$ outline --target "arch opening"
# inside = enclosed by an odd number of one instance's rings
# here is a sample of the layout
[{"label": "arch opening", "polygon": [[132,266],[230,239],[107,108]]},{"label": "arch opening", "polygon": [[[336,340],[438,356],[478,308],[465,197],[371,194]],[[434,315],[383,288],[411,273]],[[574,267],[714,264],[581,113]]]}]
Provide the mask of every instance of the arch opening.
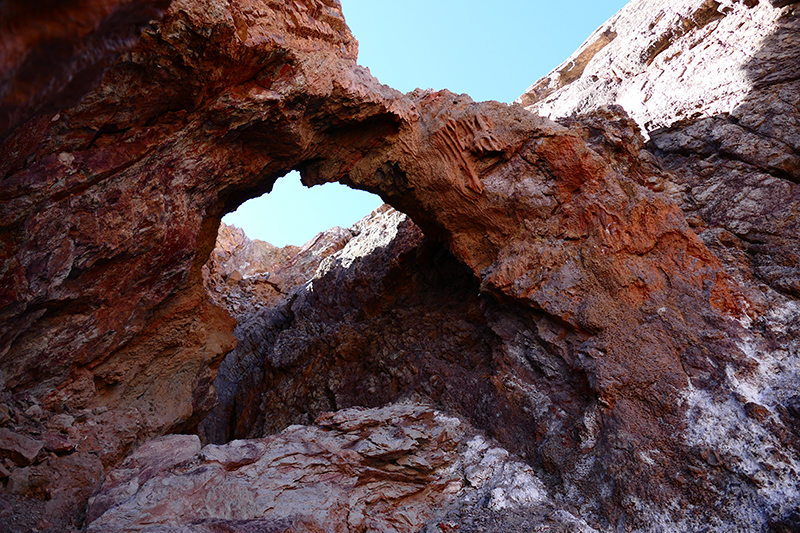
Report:
[{"label": "arch opening", "polygon": [[244,202],[234,211],[224,216],[222,222],[242,229],[248,238],[263,241],[280,248],[288,245],[302,246],[318,234],[336,226],[347,228],[384,203],[379,196],[363,191],[350,188],[338,183],[329,183],[309,188],[301,184],[299,172],[293,171],[277,180],[271,192]]}]

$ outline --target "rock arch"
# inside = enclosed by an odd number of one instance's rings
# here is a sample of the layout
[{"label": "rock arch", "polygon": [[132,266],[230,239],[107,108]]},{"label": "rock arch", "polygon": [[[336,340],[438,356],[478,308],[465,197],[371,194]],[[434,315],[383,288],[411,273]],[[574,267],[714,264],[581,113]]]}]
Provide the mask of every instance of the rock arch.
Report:
[{"label": "rock arch", "polygon": [[[509,324],[503,346],[509,356],[526,341],[515,336],[518,327],[536,332],[567,369],[565,378],[579,376],[587,385],[583,401],[602,423],[589,425],[582,409],[539,419],[554,423],[535,436],[541,461],[589,496],[598,482],[613,487],[614,499],[591,508],[611,524],[636,511],[629,495],[664,509],[676,501],[712,508],[699,480],[686,478],[688,447],[677,432],[686,421],[682,400],[690,389],[719,387],[727,369],[745,374],[752,365],[735,341],[743,336],[748,302],[666,193],[669,177],[646,151],[636,125],[618,108],[608,107],[558,123],[497,102],[478,103],[446,91],[416,91],[405,96],[381,84],[356,64],[357,45],[333,0],[213,5],[210,1],[175,0],[162,21],[150,25],[139,42],[76,107],[27,121],[2,145],[0,173],[3,177],[0,367],[7,392],[32,394],[50,414],[79,411],[102,422],[102,430],[81,429],[102,445],[102,467],[114,464],[129,448],[148,436],[191,428],[214,401],[209,388],[215,367],[233,344],[233,320],[206,300],[199,275],[213,245],[221,216],[246,199],[267,191],[278,177],[297,168],[306,184],[336,181],[377,194],[405,214],[473,273],[481,293],[534,319]],[[545,378],[530,379],[528,386],[557,396],[559,389]],[[576,478],[580,459],[596,460],[588,477]],[[547,455],[548,446],[568,449],[564,465]],[[600,433],[586,438],[581,427],[601,427]],[[658,449],[662,458],[655,464],[648,451]]]}]

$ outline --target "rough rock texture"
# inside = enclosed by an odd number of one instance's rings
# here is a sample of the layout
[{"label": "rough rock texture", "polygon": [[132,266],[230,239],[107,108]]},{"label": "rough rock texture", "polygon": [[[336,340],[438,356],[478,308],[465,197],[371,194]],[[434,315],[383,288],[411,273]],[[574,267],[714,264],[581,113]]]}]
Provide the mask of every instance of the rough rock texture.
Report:
[{"label": "rough rock texture", "polygon": [[285,304],[258,312],[239,330],[240,344],[226,359],[222,369],[236,361],[237,371],[220,373],[239,385],[230,414],[222,419],[229,433],[215,441],[271,434],[294,423],[308,423],[324,411],[353,406],[377,406],[403,398],[424,396],[453,411],[466,413],[490,424],[501,410],[493,408],[491,385],[487,378],[491,371],[490,329],[485,325],[476,279],[437,244],[426,241],[420,230],[405,216],[392,209],[380,209],[356,225],[356,234],[343,249],[324,261],[310,282],[299,288]]},{"label": "rough rock texture", "polygon": [[[634,0],[598,30],[571,58],[529,89],[519,101],[530,110],[555,118],[594,110],[610,104],[620,104],[652,139],[651,148],[672,172],[683,193],[677,198],[692,225],[721,258],[731,262],[730,271],[740,273],[740,281],[754,278],[785,294],[800,297],[800,188],[800,113],[797,96],[800,92],[800,70],[795,55],[800,43],[800,19],[797,2],[737,1],[732,0],[661,2],[654,0]],[[757,305],[764,305],[757,289],[751,297]]]},{"label": "rough rock texture", "polygon": [[239,321],[253,314],[263,307],[271,307],[282,301],[298,286],[308,281],[313,275],[319,265],[326,257],[342,248],[352,237],[357,228],[349,229],[335,227],[318,234],[302,247],[290,245],[279,248],[263,241],[249,239],[241,229],[222,223],[211,256],[203,268],[204,285],[213,302],[226,310]]},{"label": "rough rock texture", "polygon": [[227,280],[235,272],[239,272],[239,279],[263,273],[270,273],[278,268],[297,252],[299,248],[295,246],[288,246],[280,248],[263,241],[249,239],[242,229],[221,222],[214,249],[205,266],[208,271],[207,276],[218,276],[214,281],[218,284]]},{"label": "rough rock texture", "polygon": [[[323,261],[343,248],[354,236],[362,232],[369,223],[363,221],[348,229],[335,227],[317,235],[302,247],[288,246],[279,249],[261,241],[251,241],[242,231],[223,224],[220,228],[214,251],[203,269],[205,287],[212,300],[230,312],[239,322],[235,331],[237,346],[221,363],[214,381],[217,398],[216,404],[197,429],[204,442],[220,444],[231,440],[233,433],[234,396],[241,378],[255,380],[247,375],[252,372],[261,373],[263,344],[267,336],[271,335],[270,329],[287,323],[286,300],[292,298],[298,288],[310,281]],[[390,208],[384,205],[371,215],[375,218]],[[240,279],[234,275],[242,269],[247,276]]]},{"label": "rough rock texture", "polygon": [[[657,481],[660,468],[669,468],[665,449],[672,437],[661,435],[661,442],[643,450],[641,433],[624,432],[611,451],[603,440],[610,437],[601,414],[608,408],[592,398],[591,384],[563,359],[575,341],[562,325],[526,308],[477,295],[477,281],[440,246],[425,240],[413,224],[389,211],[382,218],[363,221],[379,231],[364,231],[341,251],[331,256],[308,285],[299,289],[290,302],[255,314],[237,350],[240,377],[232,414],[215,421],[237,438],[271,434],[291,423],[306,423],[325,410],[360,405],[380,405],[403,398],[426,398],[451,412],[459,412],[529,461],[550,490],[577,516],[589,517],[619,505],[608,477],[619,476],[613,483],[642,483],[640,490],[665,490]],[[674,427],[687,427],[688,449],[677,452],[685,463],[674,474],[679,484],[696,487],[694,499],[682,502],[687,514],[702,513],[708,498],[720,498],[735,516],[716,514],[723,530],[734,524],[757,530],[760,519],[751,511],[773,501],[782,510],[798,498],[792,479],[797,466],[791,457],[762,455],[764,450],[796,446],[796,438],[777,427],[765,431],[751,416],[770,417],[771,411],[762,405],[776,390],[782,396],[795,384],[796,348],[777,351],[782,367],[737,374],[731,362],[717,361],[718,369],[698,358],[721,339],[698,339],[699,335],[719,335],[709,328],[687,339],[687,371],[694,385],[675,402],[692,408],[685,420],[673,419]],[[651,530],[639,521],[644,514],[656,521],[649,526],[697,530],[702,522],[688,518],[680,523],[651,509],[619,519],[633,528]],[[796,338],[797,310],[786,309],[787,315],[773,323],[790,327],[786,339]],[[789,376],[754,396],[762,376],[778,375],[789,370]],[[643,465],[639,480],[630,478],[624,472],[640,461]],[[726,377],[713,377],[712,372],[727,373],[732,382],[710,386]],[[629,419],[610,422],[643,424],[628,411]],[[502,521],[497,515],[487,522],[499,528]],[[720,392],[719,386],[731,387],[736,393]],[[751,345],[746,355],[759,358]],[[740,475],[752,479],[742,486]],[[765,470],[753,461],[772,465]],[[653,310],[655,318],[667,310]],[[351,248],[362,255],[354,260]]]},{"label": "rough rock texture", "polygon": [[[766,501],[797,501],[797,484],[767,480],[757,463],[779,471],[797,455],[797,418],[795,414],[800,327],[797,299],[800,270],[800,147],[797,136],[800,129],[800,80],[796,52],[800,43],[800,19],[797,2],[781,1],[656,2],[644,0],[633,2],[597,31],[577,53],[519,99],[530,109],[563,120],[578,110],[589,113],[613,103],[623,106],[650,139],[648,147],[669,172],[667,185],[692,226],[746,293],[752,310],[751,336],[738,343],[758,364],[754,372],[743,379],[727,370],[726,388],[734,390],[735,404],[709,392],[692,391],[688,397],[689,412],[687,439],[740,458],[735,465],[723,460],[721,465],[752,480]],[[767,519],[773,531],[796,531],[800,525],[795,503]],[[781,442],[782,458],[765,456],[765,440]],[[700,430],[698,424],[726,428],[714,433]],[[773,437],[766,437],[764,427],[770,427]],[[728,485],[728,492],[738,492],[738,486]]]},{"label": "rough rock texture", "polygon": [[[233,318],[208,300],[201,271],[215,243],[220,217],[246,199],[267,192],[278,177],[297,168],[308,185],[335,180],[379,194],[416,223],[394,221],[372,254],[355,253],[357,238],[327,260],[312,286],[281,305],[258,312],[269,334],[252,352],[263,370],[252,374],[240,413],[256,433],[282,429],[260,408],[263,401],[288,422],[355,402],[372,405],[404,396],[423,396],[462,415],[528,462],[562,508],[602,530],[790,530],[797,525],[798,378],[798,306],[791,276],[796,267],[796,221],[792,112],[796,112],[794,6],[686,0],[676,7],[692,17],[661,17],[650,2],[635,2],[629,9],[699,37],[733,20],[773,20],[751,64],[763,67],[763,93],[791,107],[785,116],[753,100],[753,124],[713,115],[749,132],[738,137],[719,134],[719,123],[687,123],[683,137],[669,118],[646,148],[639,111],[603,105],[557,123],[504,103],[477,103],[446,91],[400,94],[375,80],[355,62],[357,48],[335,0],[249,1],[179,0],[76,106],[23,122],[0,146],[0,373],[8,400],[39,407],[11,430],[17,443],[46,442],[40,430],[65,417],[85,416],[76,439],[53,445],[55,457],[38,454],[29,468],[9,458],[3,508],[16,516],[41,507],[42,524],[26,526],[61,531],[81,524],[87,495],[128,451],[153,436],[194,429],[215,401],[211,380],[225,353],[233,349]],[[711,220],[717,195],[756,230],[742,231]],[[604,35],[609,44],[573,73],[579,83],[598,55],[641,26],[636,22]],[[697,42],[698,53],[719,41],[739,44],[738,32],[728,31]],[[285,381],[281,372],[301,362],[318,371]],[[766,196],[774,199],[768,218],[750,207]],[[363,282],[344,273],[356,263],[367,269]],[[684,42],[667,31],[650,44]],[[695,168],[708,168],[713,179],[698,180]],[[724,179],[732,170],[741,171],[741,181]],[[726,148],[724,141],[737,138],[744,144]]]},{"label": "rough rock texture", "polygon": [[73,105],[89,90],[96,86],[105,71],[122,53],[127,51],[137,42],[142,30],[151,20],[160,19],[172,0],[79,0],[38,2],[33,3],[22,0],[5,0],[0,7],[0,141],[18,125],[38,114],[53,114],[65,107]]},{"label": "rough rock texture", "polygon": [[236,440],[223,446],[209,445],[202,448],[196,436],[168,435],[144,444],[117,469],[109,474],[101,490],[91,499],[88,532],[146,531],[173,532],[327,531],[334,532],[369,531],[394,532],[417,531],[428,523],[428,531],[449,531],[460,529],[455,519],[437,520],[449,507],[472,506],[472,516],[500,511],[509,512],[524,508],[529,516],[526,526],[549,532],[595,531],[569,513],[558,510],[530,468],[456,418],[449,417],[421,404],[397,404],[378,409],[350,409],[321,415],[313,426],[292,426],[266,439]]},{"label": "rough rock texture", "polygon": [[274,303],[283,297],[275,283],[266,283],[283,262],[297,252],[297,247],[291,246],[279,248],[263,241],[249,239],[241,229],[221,223],[214,249],[202,272],[206,292],[215,304],[227,310],[237,320],[242,312],[251,312],[259,308],[262,303]]},{"label": "rough rock texture", "polygon": [[4,481],[4,488],[0,495],[1,531],[19,532],[38,531],[71,531],[79,528],[85,515],[86,503],[103,474],[104,468],[118,463],[134,447],[141,429],[142,415],[134,409],[117,413],[101,408],[51,415],[36,401],[10,398],[4,393],[0,411],[8,416],[0,422],[0,457],[4,457],[0,474]]}]

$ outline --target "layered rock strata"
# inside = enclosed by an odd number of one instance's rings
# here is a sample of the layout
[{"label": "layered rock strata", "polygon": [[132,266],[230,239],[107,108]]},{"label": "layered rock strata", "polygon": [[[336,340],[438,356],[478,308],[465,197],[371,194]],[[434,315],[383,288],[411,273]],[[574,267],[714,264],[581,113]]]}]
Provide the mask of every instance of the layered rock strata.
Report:
[{"label": "layered rock strata", "polygon": [[101,533],[138,530],[168,532],[329,531],[333,532],[366,531],[402,532],[419,530],[427,525],[430,532],[460,529],[453,519],[443,517],[448,508],[475,506],[472,519],[479,518],[481,508],[487,513],[536,507],[540,525],[547,524],[548,531],[595,531],[569,513],[559,510],[529,467],[455,417],[448,417],[424,405],[398,404],[378,409],[348,409],[319,416],[314,425],[293,426],[265,439],[236,440],[222,446],[210,445],[201,448],[196,436],[172,435],[153,440],[136,451],[118,469],[110,473],[100,492],[90,500],[88,531]]},{"label": "layered rock strata", "polygon": [[[755,158],[721,147],[719,123],[689,125],[683,138],[666,129],[656,158],[646,148],[637,111],[605,106],[558,123],[497,102],[479,103],[449,92],[416,91],[405,96],[381,84],[355,63],[357,47],[334,0],[218,3],[211,0],[178,0],[106,74],[101,84],[73,108],[41,114],[21,124],[0,148],[0,256],[0,370],[8,401],[40,406],[36,418],[10,422],[8,486],[3,497],[15,514],[28,505],[44,507],[41,529],[80,526],[82,496],[67,510],[46,507],[73,484],[88,492],[130,449],[152,436],[193,429],[215,402],[211,382],[223,356],[233,348],[233,319],[208,301],[201,272],[216,240],[219,218],[246,199],[268,191],[279,176],[298,168],[306,185],[335,180],[379,194],[424,231],[407,228],[377,253],[374,281],[387,295],[427,313],[437,306],[425,297],[450,291],[456,320],[443,316],[445,345],[436,346],[437,331],[420,331],[431,351],[420,356],[427,384],[382,358],[402,353],[415,324],[397,324],[396,340],[377,344],[381,358],[356,335],[334,352],[369,377],[395,368],[396,394],[423,394],[463,414],[529,462],[563,506],[599,528],[621,530],[729,528],[759,530],[795,527],[798,424],[794,401],[798,314],[791,273],[795,267],[792,207],[751,247],[726,236],[699,203],[699,222],[684,215],[715,188],[686,188],[704,164],[720,183],[732,168],[751,180],[750,168],[763,172],[769,194],[795,198],[790,124],[769,119],[739,138],[759,151]],[[795,18],[792,6],[686,1],[679,6],[692,17],[654,17],[699,36],[739,17],[772,21],[777,36],[752,63],[764,66],[767,93],[793,82],[791,56]],[[327,347],[305,348],[318,323],[330,340],[348,340],[347,326],[389,323],[379,299],[352,320],[325,309],[330,292],[297,303],[306,315],[296,322],[311,333],[286,330],[278,369],[299,355],[329,369]],[[79,440],[63,427],[64,453],[16,455],[61,416],[86,416]],[[436,369],[448,377],[485,366],[495,372],[474,383],[491,408],[476,409],[467,391],[437,396]],[[359,382],[308,395],[307,413],[362,400]],[[264,357],[265,398],[278,397],[292,418],[299,412]],[[622,24],[582,59],[575,80],[624,32]],[[54,475],[77,457],[100,458],[71,477]],[[746,199],[720,192],[741,210],[737,219],[754,214]],[[381,284],[421,273],[406,292]],[[345,255],[318,279],[342,273]],[[100,438],[108,427],[121,428],[119,441]],[[654,50],[682,39],[667,32]],[[435,276],[437,263],[455,274],[453,279]],[[777,93],[796,108],[795,91]],[[780,293],[751,281],[752,271]],[[247,431],[277,431],[265,421]],[[385,262],[396,258],[407,267],[403,273]],[[43,472],[40,482],[30,482],[29,468]],[[632,4],[631,13],[651,5],[643,1]],[[714,35],[731,44],[736,33]],[[770,260],[770,247],[786,252]],[[99,455],[92,442],[111,448]],[[408,259],[419,254],[420,271]]]}]

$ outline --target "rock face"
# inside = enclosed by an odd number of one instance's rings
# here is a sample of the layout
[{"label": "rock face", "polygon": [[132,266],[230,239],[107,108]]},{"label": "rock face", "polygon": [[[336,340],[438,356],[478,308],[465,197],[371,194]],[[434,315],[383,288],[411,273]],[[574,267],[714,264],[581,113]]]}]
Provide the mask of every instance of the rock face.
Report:
[{"label": "rock face", "polygon": [[205,290],[215,304],[225,309],[240,322],[266,306],[271,307],[283,300],[298,286],[308,281],[325,258],[342,248],[353,236],[352,230],[335,227],[317,235],[302,247],[290,245],[279,248],[263,241],[249,239],[241,229],[221,223],[215,246],[209,259],[202,269]]},{"label": "rock face", "polygon": [[[595,33],[573,57],[529,89],[519,100],[529,109],[563,121],[577,110],[586,114],[613,104],[624,106],[650,140],[647,147],[669,174],[675,199],[695,231],[746,293],[755,319],[750,331],[762,342],[744,341],[743,350],[758,362],[758,370],[747,379],[728,377],[727,384],[745,408],[733,410],[718,395],[694,392],[689,396],[690,414],[703,404],[706,412],[698,420],[710,425],[727,418],[726,427],[746,427],[745,438],[688,430],[689,440],[732,452],[743,458],[761,449],[764,433],[751,425],[754,419],[776,428],[774,435],[797,454],[797,422],[789,412],[796,399],[795,383],[800,317],[797,313],[797,287],[800,264],[800,188],[800,161],[797,63],[793,58],[800,36],[797,2],[671,2],[669,6],[645,0],[631,3]],[[770,483],[760,478],[752,462],[746,459],[730,470],[746,471],[768,501],[776,497]],[[797,514],[768,518],[774,531],[789,531],[799,527]],[[763,403],[773,423],[755,413]],[[689,417],[689,429],[698,423],[696,413]],[[796,489],[780,488],[796,500]]]},{"label": "rock face", "polygon": [[[799,231],[800,193],[796,185],[800,180],[800,112],[797,107],[800,71],[793,52],[800,44],[800,20],[796,1],[682,1],[666,4],[652,0],[638,0],[631,3],[599,29],[567,62],[530,88],[519,101],[529,109],[553,118],[591,111],[610,104],[621,104],[651,140],[651,147],[683,191],[676,198],[701,237],[724,259],[731,260],[731,272],[743,272],[742,280],[754,278],[780,292],[798,297],[800,254]],[[758,290],[750,298],[762,302]]]},{"label": "rock face", "polygon": [[472,275],[439,245],[426,240],[420,230],[403,214],[384,207],[352,228],[356,235],[340,250],[324,260],[313,277],[280,305],[257,312],[237,330],[241,343],[226,359],[217,378],[239,384],[228,415],[223,418],[220,427],[228,429],[226,434],[210,440],[214,442],[271,434],[291,424],[308,423],[323,412],[351,406],[376,407],[403,398],[426,397],[451,410],[491,423],[500,409],[494,409],[488,376],[492,374],[491,332],[484,322],[483,299],[478,297],[478,284]]},{"label": "rock face", "polygon": [[97,85],[105,71],[122,53],[127,51],[137,42],[142,30],[152,19],[160,19],[171,0],[120,0],[52,2],[34,4],[20,0],[7,0],[0,8],[0,130],[0,140],[4,140],[11,131],[26,120],[40,113],[53,114],[65,107],[76,104],[85,93]]},{"label": "rock face", "polygon": [[[237,347],[222,361],[214,382],[217,398],[216,405],[197,428],[204,441],[220,444],[229,441],[233,434],[234,395],[241,379],[255,380],[248,374],[255,372],[260,375],[263,365],[261,361],[263,341],[271,334],[270,326],[279,327],[287,323],[286,302],[298,288],[309,281],[324,260],[344,247],[367,223],[362,222],[349,229],[335,227],[317,235],[302,247],[289,246],[277,248],[261,241],[251,241],[242,231],[223,224],[220,228],[215,247],[209,260],[203,268],[204,283],[211,300],[229,311],[239,322],[235,332]],[[234,274],[243,270],[247,277],[237,279]],[[386,211],[387,205],[378,212]]]},{"label": "rock face", "polygon": [[[314,243],[288,260],[272,274],[251,280],[226,272],[220,300],[238,316],[241,347],[220,375],[237,378],[237,369],[249,369],[244,380],[230,379],[228,412],[208,424],[205,438],[262,437],[327,411],[358,405],[373,407],[410,398],[459,414],[525,461],[565,517],[568,512],[600,530],[790,530],[797,527],[798,357],[796,133],[796,17],[793,5],[686,0],[665,8],[651,0],[634,2],[590,40],[557,79],[538,83],[524,104],[560,120],[555,122],[524,109],[440,91],[395,92],[356,65],[357,47],[334,0],[270,1],[175,0],[161,21],[149,24],[141,39],[77,105],[54,112],[33,102],[0,148],[0,362],[4,399],[17,406],[7,420],[4,505],[37,529],[102,528],[129,529],[156,514],[170,527],[183,528],[181,499],[170,509],[149,507],[148,475],[194,492],[196,476],[242,468],[270,477],[270,460],[243,465],[232,459],[253,448],[262,457],[279,457],[293,439],[356,438],[324,422],[350,413],[319,419],[323,429],[293,429],[269,441],[218,448],[220,460],[206,458],[193,437],[174,437],[145,446],[175,445],[186,460],[207,462],[206,468],[150,456],[147,446],[110,479],[87,514],[85,500],[130,450],[156,435],[194,430],[216,403],[212,381],[225,354],[234,348],[234,320],[207,296],[221,286],[223,250],[206,269],[221,216],[246,199],[269,191],[277,177],[298,168],[306,185],[335,180],[379,194],[398,211],[378,213],[358,231]],[[235,523],[263,518],[223,512],[197,528],[302,528],[299,522]],[[718,88],[666,98],[668,71],[687,86],[713,70]],[[654,96],[628,110],[620,88],[636,86]],[[759,34],[742,56],[724,53],[741,44],[735,24]],[[272,282],[278,294],[252,315],[233,304],[258,301]],[[757,80],[744,94],[735,66],[738,56]],[[448,497],[446,485],[419,493],[433,508]],[[611,88],[578,105],[587,87],[600,81]],[[518,515],[478,513],[476,526]],[[379,503],[375,517],[398,529],[397,508],[381,516]],[[443,527],[470,529],[452,513]],[[347,504],[368,516],[366,497]],[[410,530],[433,516],[408,517]],[[332,529],[347,522],[321,513]],[[331,254],[321,262],[313,258],[315,249]],[[535,516],[536,501],[518,516]],[[343,509],[332,492],[329,509]]]},{"label": "rock face", "polygon": [[167,532],[334,531],[419,531],[427,522],[433,532],[459,527],[453,520],[435,520],[449,507],[473,504],[485,499],[487,512],[535,506],[542,517],[550,515],[550,531],[593,531],[586,524],[557,508],[530,468],[456,418],[446,416],[423,405],[399,404],[377,409],[350,409],[321,415],[313,426],[292,426],[271,437],[201,447],[197,436],[169,435],[142,446],[116,470],[110,473],[101,491],[92,498],[89,509],[90,533],[142,530]]},{"label": "rock face", "polygon": [[[643,450],[642,418],[617,439],[613,447],[629,446],[616,452],[603,442],[613,431],[607,425],[632,423],[628,420],[603,420],[609,407],[592,398],[592,385],[563,359],[573,341],[563,325],[526,308],[478,295],[477,280],[441,246],[425,239],[414,224],[388,211],[380,218],[366,221],[382,239],[370,239],[370,230],[360,232],[341,252],[333,254],[307,286],[300,288],[287,303],[256,313],[248,324],[237,354],[239,380],[231,413],[216,420],[230,432],[224,439],[269,435],[292,423],[306,423],[326,410],[359,405],[381,405],[404,398],[430,398],[451,412],[458,412],[486,430],[535,467],[540,478],[559,501],[573,501],[576,493],[585,498],[581,506],[565,507],[582,518],[609,511],[618,505],[608,478],[618,485],[636,483],[625,470],[642,465],[640,490],[666,489],[661,470],[671,467],[662,454],[675,443],[672,435],[649,433],[653,456]],[[687,340],[688,371],[693,387],[674,400],[687,409],[675,423],[687,428],[686,449],[672,451],[685,462],[675,474],[679,483],[697,486],[696,499],[681,502],[688,514],[703,513],[710,495],[724,487],[727,509],[723,529],[737,523],[758,530],[752,509],[765,505],[754,501],[764,498],[783,506],[797,498],[790,480],[794,462],[761,456],[764,446],[792,446],[795,438],[779,430],[774,435],[748,414],[762,413],[767,421],[772,411],[762,405],[775,393],[785,397],[795,379],[788,377],[784,383],[758,383],[766,376],[760,372],[739,372],[735,382],[718,384],[714,387],[735,387],[733,394],[709,391],[713,367],[700,367],[695,350],[701,343],[697,336]],[[655,526],[697,530],[702,522],[685,515],[680,522],[661,516]],[[795,365],[796,351],[774,350],[770,364]],[[771,325],[795,328],[798,314],[789,307],[790,314]],[[753,464],[754,453],[780,471],[773,476]],[[536,510],[523,507],[514,514],[524,522],[540,518]],[[630,524],[645,515],[654,519],[652,510],[622,518]],[[744,485],[736,478],[747,470],[753,485]],[[743,347],[747,356],[762,358],[753,345]],[[719,363],[723,372],[734,372],[734,362]],[[354,260],[351,249],[370,252]],[[714,341],[705,338],[702,345],[707,348]],[[669,405],[659,415],[669,417]],[[783,405],[770,402],[779,413]],[[710,327],[700,334],[712,335]],[[720,431],[708,431],[709,424]]]}]

